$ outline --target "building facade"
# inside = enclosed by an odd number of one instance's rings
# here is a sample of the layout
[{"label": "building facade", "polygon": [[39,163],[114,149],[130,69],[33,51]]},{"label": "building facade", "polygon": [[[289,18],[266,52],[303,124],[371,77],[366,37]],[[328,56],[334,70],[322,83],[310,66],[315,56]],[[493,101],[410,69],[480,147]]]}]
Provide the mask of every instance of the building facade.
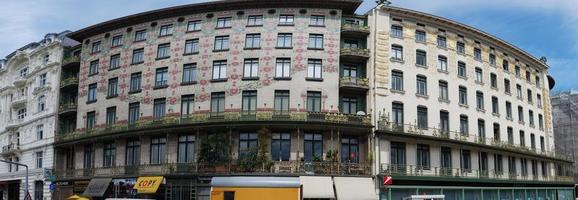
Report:
[{"label": "building facade", "polygon": [[[573,128],[578,128],[578,93],[575,91],[565,91],[551,96],[554,130],[554,134],[556,142],[555,145],[556,150],[570,156],[576,161],[578,158],[578,131]],[[578,171],[578,165],[574,162],[574,179],[578,184],[578,174],[575,173]]]},{"label": "building facade", "polygon": [[398,183],[381,191],[381,199],[400,199],[411,194],[444,194],[447,199],[527,199],[572,199],[573,195],[568,172],[571,161],[563,155],[555,153],[549,90],[553,87],[553,82],[549,76],[547,64],[506,42],[474,28],[457,22],[428,14],[405,9],[382,5],[369,12],[368,19],[371,29],[369,39],[371,58],[368,67],[371,71],[370,83],[374,84],[370,93],[376,124],[376,167],[378,176],[391,176]]},{"label": "building facade", "polygon": [[[59,132],[55,138],[56,200],[92,189],[93,182],[105,183],[94,197],[145,197],[159,199],[208,199],[211,194],[211,178],[232,176],[299,177],[303,185],[303,198],[346,199],[351,194],[370,199],[400,199],[415,194],[445,194],[447,199],[572,198],[572,184],[567,171],[572,162],[555,153],[549,90],[553,85],[546,64],[506,42],[466,25],[420,12],[380,5],[362,16],[353,14],[361,0],[332,0],[320,2],[300,0],[282,3],[267,0],[200,3],[161,9],[119,18],[82,29],[68,35],[83,45],[70,50],[70,62],[63,61],[63,82],[70,83],[60,89]],[[164,180],[154,195],[132,189],[138,179],[159,175]],[[385,187],[381,181],[387,177],[394,178],[394,185]],[[366,186],[371,191],[351,190],[353,184]],[[333,186],[319,189],[313,185]]]},{"label": "building facade", "polygon": [[[27,165],[29,170],[29,178],[28,189],[32,197],[36,199],[50,199],[51,195],[45,180],[48,179],[53,166],[53,146],[58,104],[58,93],[60,73],[60,65],[64,46],[74,42],[64,36],[70,32],[64,32],[57,34],[47,34],[43,40],[31,43],[19,49],[6,57],[0,70],[0,131],[1,159],[14,162],[18,162]],[[26,173],[24,167],[5,163],[0,163],[0,195],[4,199],[23,199],[26,195],[25,191],[26,187],[25,180]]]}]

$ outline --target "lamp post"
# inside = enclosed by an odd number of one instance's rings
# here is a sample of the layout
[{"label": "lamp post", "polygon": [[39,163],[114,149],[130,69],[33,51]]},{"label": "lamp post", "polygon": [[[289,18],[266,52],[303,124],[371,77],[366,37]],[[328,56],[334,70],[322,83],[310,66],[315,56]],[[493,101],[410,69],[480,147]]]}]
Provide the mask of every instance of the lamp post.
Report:
[{"label": "lamp post", "polygon": [[26,193],[25,196],[29,194],[29,184],[28,179],[29,181],[28,165],[23,164],[15,162],[3,160],[0,160],[0,162],[3,162],[16,165],[23,166],[24,166],[26,170],[25,185],[25,189]]}]

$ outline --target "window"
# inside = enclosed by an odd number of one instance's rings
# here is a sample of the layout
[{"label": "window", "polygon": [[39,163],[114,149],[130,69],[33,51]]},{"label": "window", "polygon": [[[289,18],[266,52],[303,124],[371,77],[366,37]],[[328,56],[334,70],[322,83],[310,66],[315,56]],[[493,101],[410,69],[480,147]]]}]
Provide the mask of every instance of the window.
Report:
[{"label": "window", "polygon": [[140,116],[140,104],[139,102],[129,103],[129,120],[128,118],[129,124],[133,124],[137,121],[139,120]]},{"label": "window", "polygon": [[465,43],[459,41],[457,42],[456,43],[456,49],[459,54],[465,54]]},{"label": "window", "polygon": [[222,17],[217,19],[217,23],[216,28],[227,28],[231,27],[232,17]]},{"label": "window", "polygon": [[533,97],[532,92],[529,88],[527,91],[527,99],[528,103],[532,104],[533,102]]},{"label": "window", "polygon": [[344,39],[343,44],[343,48],[348,48],[355,49],[360,48],[360,44],[359,44],[360,42],[358,40]]},{"label": "window", "polygon": [[416,64],[419,65],[423,66],[427,66],[427,56],[425,51],[421,50],[416,50]]},{"label": "window", "polygon": [[496,56],[493,54],[489,54],[489,61],[490,65],[494,66],[495,64],[496,66]]},{"label": "window", "polygon": [[476,108],[479,110],[484,110],[484,93],[480,92],[481,91],[476,91]]},{"label": "window", "polygon": [[36,168],[42,168],[43,166],[43,153],[41,150],[40,152],[36,152],[35,154],[36,164]]},{"label": "window", "polygon": [[448,86],[447,82],[443,81],[439,81],[439,99],[444,101],[448,101],[449,100],[448,93]]},{"label": "window", "polygon": [[290,33],[279,33],[277,39],[277,48],[292,48],[292,34]]},{"label": "window", "polygon": [[309,37],[309,46],[307,46],[311,49],[323,49],[323,35],[321,34],[310,34]]},{"label": "window", "polygon": [[123,36],[122,35],[119,35],[115,36],[112,38],[111,45],[113,47],[117,47],[122,45],[122,40]]},{"label": "window", "polygon": [[517,78],[520,78],[521,76],[521,68],[519,66],[515,66],[515,74]]},{"label": "window", "polygon": [[133,50],[132,60],[132,64],[134,64],[143,63],[144,61],[144,48],[139,49]]},{"label": "window", "polygon": [[511,145],[515,144],[514,143],[513,128],[511,127],[507,127],[508,140],[508,144]]},{"label": "window", "polygon": [[35,181],[34,184],[34,199],[37,200],[43,200],[44,198],[44,182],[42,181]]},{"label": "window", "polygon": [[419,106],[417,108],[417,124],[419,129],[423,129],[424,130],[428,128],[428,111],[427,107]]},{"label": "window", "polygon": [[419,144],[417,144],[417,155],[416,160],[418,169],[422,169],[429,170],[430,168],[430,152],[429,145]]},{"label": "window", "polygon": [[527,70],[526,69],[525,77],[527,82],[530,83],[531,81],[531,73]]},{"label": "window", "polygon": [[94,167],[94,163],[95,157],[94,152],[94,148],[92,144],[86,144],[83,149],[84,153],[83,166],[84,169],[89,169]]},{"label": "window", "polygon": [[245,44],[245,48],[248,49],[255,49],[260,48],[261,36],[260,34],[248,34],[246,35]]},{"label": "window", "polygon": [[319,59],[308,59],[308,71],[307,78],[316,79],[322,79],[322,61]]},{"label": "window", "polygon": [[168,84],[168,67],[162,67],[164,68],[160,68],[156,69],[155,82],[155,87],[157,88],[162,87],[166,87]]},{"label": "window", "polygon": [[41,125],[37,125],[36,130],[36,139],[39,140],[43,139],[44,138],[43,135],[44,135],[43,132],[44,128],[43,124],[39,124]]},{"label": "window", "polygon": [[392,90],[403,91],[403,72],[399,71],[392,71]]},{"label": "window", "polygon": [[243,91],[242,96],[242,107],[243,115],[253,115],[256,113],[257,101],[257,91],[253,91]]},{"label": "window", "polygon": [[189,21],[187,25],[187,31],[200,31],[201,29],[201,20],[196,20],[194,21]]},{"label": "window", "polygon": [[539,176],[538,175],[538,162],[535,160],[531,160],[532,171],[532,175],[535,177]]},{"label": "window", "polygon": [[534,119],[534,114],[532,110],[527,111],[529,112],[529,123],[531,127],[534,127],[535,126]]},{"label": "window", "polygon": [[503,172],[503,159],[502,155],[498,154],[494,154],[494,169],[497,175],[501,175]]},{"label": "window", "polygon": [[21,108],[23,109],[19,109],[17,112],[17,119],[21,119],[20,120],[24,119],[24,116],[25,118],[27,112],[26,108]]},{"label": "window", "polygon": [[88,93],[87,102],[94,102],[98,99],[96,99],[97,91],[96,92],[97,88],[97,83],[92,83],[94,84],[90,84],[88,88]]},{"label": "window", "polygon": [[316,133],[305,133],[304,136],[304,160],[307,161],[320,161],[324,158],[322,158],[323,154],[323,139],[322,134]]},{"label": "window", "polygon": [[224,51],[229,50],[229,36],[217,36],[215,37],[214,46],[214,51]]},{"label": "window", "polygon": [[140,141],[136,140],[128,140],[126,146],[126,166],[135,166],[140,164]]},{"label": "window", "polygon": [[535,134],[531,133],[530,135],[530,139],[531,149],[535,150],[536,149],[535,138]]},{"label": "window", "polygon": [[491,87],[496,88],[496,90],[498,86],[497,85],[497,75],[493,73],[491,73],[490,76],[490,81]]},{"label": "window", "polygon": [[537,94],[536,101],[537,99],[537,107],[541,108],[542,106],[542,98],[540,94]]},{"label": "window", "polygon": [[417,42],[421,42],[425,43],[426,41],[426,32],[421,30],[416,30],[415,33],[415,41]]},{"label": "window", "polygon": [[113,55],[110,57],[110,61],[109,70],[112,70],[120,68],[120,54],[115,54],[117,55]]},{"label": "window", "polygon": [[482,60],[482,56],[481,49],[479,48],[474,48],[474,59],[480,61]]},{"label": "window", "polygon": [[393,103],[392,104],[392,121],[395,125],[399,126],[403,126],[404,120],[404,110],[403,105],[404,104],[395,102]]},{"label": "window", "polygon": [[402,167],[406,165],[406,147],[405,143],[399,142],[391,142],[391,152],[390,159],[391,159],[390,163],[394,166],[399,167],[397,168]]},{"label": "window", "polygon": [[478,134],[479,140],[484,140],[486,136],[486,134],[485,121],[481,119],[478,119]]},{"label": "window", "polygon": [[444,56],[438,56],[438,65],[437,67],[439,71],[447,72],[448,68],[447,70],[447,58]]},{"label": "window", "polygon": [[182,83],[185,84],[191,84],[196,82],[196,63],[189,63],[191,64],[187,64],[183,65],[183,72]]},{"label": "window", "polygon": [[166,138],[162,137],[156,137],[158,138],[153,138],[151,139],[150,152],[150,163],[153,164],[160,164],[165,163],[165,154],[166,154],[165,150],[166,142]]},{"label": "window", "polygon": [[452,158],[451,153],[452,155],[451,148],[447,147],[441,147],[441,155],[440,162],[441,160],[440,166],[443,170],[442,169],[442,173],[451,175],[452,162]]},{"label": "window", "polygon": [[523,112],[523,108],[520,106],[518,106],[518,118],[520,123],[523,123],[524,121]]},{"label": "window", "polygon": [[355,97],[342,97],[341,100],[342,104],[341,108],[341,112],[345,113],[346,114],[355,114],[357,113],[358,99]]},{"label": "window", "polygon": [[294,23],[294,16],[292,15],[280,15],[279,18],[279,25],[293,25]]},{"label": "window", "polygon": [[358,138],[351,136],[345,136],[341,138],[341,160],[342,162],[353,163],[358,163],[359,161],[359,145]]},{"label": "window", "polygon": [[308,91],[307,94],[307,111],[310,112],[320,112],[321,110],[321,92]]},{"label": "window", "polygon": [[93,129],[95,127],[96,123],[96,115],[95,111],[91,111],[86,114],[86,129],[89,130]]},{"label": "window", "polygon": [[464,115],[460,115],[460,133],[463,135],[468,135],[469,133],[469,127],[468,116]]},{"label": "window", "polygon": [[548,175],[548,167],[545,161],[541,161],[542,176],[545,177],[549,176]]},{"label": "window", "polygon": [[190,40],[186,40],[185,43],[185,50],[184,54],[191,54],[198,53],[199,51],[199,39],[192,39]]},{"label": "window", "polygon": [[89,74],[87,75],[91,76],[97,74],[98,74],[99,62],[99,60],[95,60],[90,62],[89,70]]},{"label": "window", "polygon": [[492,113],[495,114],[499,114],[499,107],[498,98],[494,96],[492,98]]},{"label": "window", "polygon": [[193,135],[181,135],[183,136],[179,136],[178,143],[177,162],[180,163],[190,163],[194,162],[195,158],[195,141],[196,137]]},{"label": "window", "polygon": [[291,61],[290,58],[277,58],[276,60],[275,77],[278,78],[289,78],[290,76]]},{"label": "window", "polygon": [[463,87],[464,86],[459,86],[459,104],[463,105],[467,105],[467,88]]},{"label": "window", "polygon": [[275,161],[289,161],[290,157],[291,142],[291,138],[289,133],[273,133],[272,135],[271,148],[271,152],[272,160]]},{"label": "window", "polygon": [[427,78],[424,76],[419,75],[416,77],[416,81],[417,89],[416,87],[417,93],[415,94],[427,96]]},{"label": "window", "polygon": [[139,41],[143,41],[146,40],[146,30],[138,30],[140,31],[136,31],[135,34],[134,40],[135,42]]},{"label": "window", "polygon": [[[25,78],[26,78],[26,77],[28,74],[28,68],[26,67],[24,68],[23,68],[19,71],[20,75],[20,77]],[[92,65],[92,62],[91,63]],[[90,76],[90,73],[89,74]]]},{"label": "window", "polygon": [[403,38],[403,27],[401,26],[396,25],[392,25],[391,28],[391,35],[392,37]]},{"label": "window", "polygon": [[517,84],[516,87],[517,93],[517,97],[518,99],[522,99],[522,90],[521,85]]},{"label": "window", "polygon": [[111,167],[115,166],[115,158],[116,150],[114,142],[112,141],[113,142],[106,143],[104,144],[103,151],[103,167]]},{"label": "window", "polygon": [[159,37],[160,36],[165,36],[172,35],[173,33],[173,25],[171,24],[167,25],[164,25],[160,27]]},{"label": "window", "polygon": [[107,97],[114,97],[118,96],[118,78],[113,78],[108,80],[108,88]]},{"label": "window", "polygon": [[464,78],[468,77],[467,76],[467,71],[466,64],[463,62],[459,61],[458,64],[458,76]]},{"label": "window", "polygon": [[507,118],[510,118],[511,120],[512,116],[512,107],[511,102],[507,101],[506,102],[506,114]]},{"label": "window", "polygon": [[256,58],[252,58],[254,59],[245,59],[244,61],[243,78],[258,78],[259,64],[259,60]]},{"label": "window", "polygon": [[160,98],[158,99],[154,99],[153,112],[153,118],[156,120],[158,120],[164,117],[165,116],[166,108],[166,99],[164,98]]},{"label": "window", "polygon": [[38,98],[38,103],[37,108],[38,112],[45,111],[46,109],[46,96],[42,95]]},{"label": "window", "polygon": [[262,26],[263,24],[263,16],[261,15],[250,15],[252,16],[248,16],[247,25],[248,26]]},{"label": "window", "polygon": [[311,15],[310,20],[310,26],[324,26],[325,24],[325,16],[319,15]]},{"label": "window", "polygon": [[92,43],[92,46],[91,53],[97,53],[101,51],[101,42],[99,41]]},{"label": "window", "polygon": [[446,38],[447,37],[441,36],[437,36],[437,46],[442,48],[446,48],[447,47]]},{"label": "window", "polygon": [[505,93],[509,94],[511,93],[510,84],[510,80],[508,79],[504,79],[504,87]]},{"label": "window", "polygon": [[280,90],[276,90],[274,96],[274,113],[277,115],[283,115],[288,114],[289,110],[289,102],[290,100],[289,95],[290,95],[289,91]]},{"label": "window", "polygon": [[47,73],[42,73],[44,74],[39,75],[39,85],[41,86],[45,86],[47,83]]},{"label": "window", "polygon": [[226,80],[227,78],[227,65],[226,60],[223,60],[219,61],[215,61],[213,62],[212,75],[212,79],[215,80]]},{"label": "window", "polygon": [[541,88],[541,85],[540,78],[537,74],[535,77],[536,86],[537,88]]},{"label": "window", "polygon": [[522,176],[527,176],[528,174],[528,170],[527,159],[525,158],[520,158],[521,162],[521,170]]},{"label": "window", "polygon": [[509,156],[508,159],[508,169],[510,174],[516,174],[516,158],[512,156]]},{"label": "window", "polygon": [[525,132],[521,130],[519,132],[520,144],[519,142],[520,146],[525,146]]},{"label": "window", "polygon": [[117,119],[116,112],[116,106],[112,106],[114,107],[108,107],[106,110],[106,123],[107,127],[109,127],[115,124]]},{"label": "window", "polygon": [[480,176],[488,176],[488,157],[486,152],[479,152],[479,162]]},{"label": "window", "polygon": [[403,47],[398,45],[392,45],[392,47],[391,58],[395,60],[402,61],[403,59]]},{"label": "window", "polygon": [[476,81],[478,83],[483,83],[483,73],[481,68],[477,68],[475,69]]},{"label": "window", "polygon": [[540,147],[542,152],[545,152],[545,142],[544,144],[545,140],[544,142],[544,136],[540,136]]},{"label": "window", "polygon": [[538,114],[539,128],[539,130],[544,130],[544,123],[542,114]]},{"label": "window", "polygon": [[[502,66],[504,71],[509,72],[509,63],[508,61],[504,59],[502,62]],[[516,68],[518,68],[517,65]]]},{"label": "window", "polygon": [[130,92],[137,92],[141,90],[141,80],[142,76],[141,72],[136,72],[138,73],[133,73],[131,74],[130,85]]},{"label": "window", "polygon": [[170,43],[164,43],[166,44],[162,44],[158,45],[157,55],[157,59],[169,58],[170,56]]},{"label": "window", "polygon": [[186,118],[190,117],[193,113],[194,109],[194,95],[183,95],[181,98],[181,117]]},{"label": "window", "polygon": [[471,152],[468,150],[462,150],[461,155],[461,167],[464,172],[471,172]]},{"label": "window", "polygon": [[213,92],[211,95],[211,113],[215,115],[220,115],[224,112],[225,104],[225,93],[223,92]]}]

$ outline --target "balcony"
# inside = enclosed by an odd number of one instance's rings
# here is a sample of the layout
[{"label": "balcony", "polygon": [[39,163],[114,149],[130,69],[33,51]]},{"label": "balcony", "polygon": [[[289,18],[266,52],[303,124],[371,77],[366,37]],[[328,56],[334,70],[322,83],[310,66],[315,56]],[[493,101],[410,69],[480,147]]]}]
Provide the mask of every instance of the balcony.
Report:
[{"label": "balcony", "polygon": [[367,91],[369,88],[369,81],[367,78],[359,77],[341,77],[339,82],[340,88],[351,90],[356,90]]},{"label": "balcony", "polygon": [[79,80],[78,77],[67,77],[69,78],[62,79],[60,82],[60,88],[66,88],[76,86],[77,88]]},{"label": "balcony", "polygon": [[369,60],[369,49],[359,48],[342,48],[340,51],[340,56],[344,59],[350,61],[366,61],[368,58]]},{"label": "balcony", "polygon": [[13,82],[14,86],[19,87],[23,86],[25,85],[27,81],[26,77],[17,76],[15,77]]},{"label": "balcony", "polygon": [[20,108],[26,106],[27,100],[27,96],[23,95],[18,95],[14,97],[11,102],[11,106],[14,108]]},{"label": "balcony", "polygon": [[397,179],[409,178],[413,177],[422,180],[461,181],[466,181],[470,182],[473,180],[481,182],[490,182],[494,183],[497,181],[505,181],[522,183],[523,182],[529,183],[534,182],[565,183],[573,183],[573,177],[567,176],[546,176],[526,174],[516,173],[510,173],[507,171],[482,170],[455,168],[431,167],[427,167],[411,165],[380,164],[380,169],[379,173],[382,175],[389,175]]},{"label": "balcony", "polygon": [[15,143],[10,143],[10,144],[2,146],[2,150],[1,155],[5,156],[7,155],[11,155],[20,152],[20,148],[19,144]]},{"label": "balcony", "polygon": [[355,128],[368,128],[372,127],[370,115],[361,115],[326,112],[311,112],[289,111],[279,113],[272,111],[258,111],[250,113],[235,111],[230,112],[208,113],[203,113],[193,114],[189,116],[169,116],[159,119],[142,119],[133,123],[118,123],[112,126],[106,127],[102,125],[90,130],[81,130],[66,134],[57,134],[56,138],[56,142],[64,142],[77,140],[92,137],[121,133],[129,131],[150,130],[173,127],[198,126],[220,124],[234,125],[235,123],[260,122],[264,124],[279,123],[295,124],[296,123],[316,123],[322,125],[340,125]]},{"label": "balcony", "polygon": [[238,161],[232,161],[229,163],[220,164],[202,163],[178,163],[156,164],[146,164],[135,166],[121,166],[98,168],[55,171],[58,180],[67,179],[75,179],[97,177],[120,177],[133,176],[174,175],[207,174],[214,175],[236,175],[249,174],[253,175],[257,174],[264,175],[282,176],[293,175],[329,175],[352,176],[371,176],[371,164],[365,163],[345,163],[325,161],[317,162],[289,161],[277,161],[273,162],[267,166],[263,165],[255,166],[247,166]]},{"label": "balcony", "polygon": [[487,137],[478,137],[480,136],[454,131],[445,131],[435,127],[430,127],[420,128],[415,124],[397,124],[387,121],[387,117],[383,117],[378,123],[376,132],[383,134],[398,136],[405,136],[413,139],[417,138],[441,141],[446,142],[457,143],[497,150],[498,151],[505,151],[532,156],[543,157],[543,158],[554,159],[565,162],[572,162],[572,158],[566,155],[551,151],[542,151],[519,145],[513,144]]},{"label": "balcony", "polygon": [[23,125],[24,119],[11,119],[13,120],[9,120],[6,126],[6,129],[15,129]]},{"label": "balcony", "polygon": [[76,112],[78,106],[76,102],[67,102],[59,104],[59,115],[66,114],[73,112]]},{"label": "balcony", "polygon": [[370,31],[369,27],[364,25],[348,23],[342,23],[341,28],[341,30],[342,34],[351,35],[360,35],[365,36],[369,35]]},{"label": "balcony", "polygon": [[73,66],[78,66],[80,63],[80,57],[78,56],[67,56],[69,57],[65,57],[62,62],[62,67],[65,68]]}]

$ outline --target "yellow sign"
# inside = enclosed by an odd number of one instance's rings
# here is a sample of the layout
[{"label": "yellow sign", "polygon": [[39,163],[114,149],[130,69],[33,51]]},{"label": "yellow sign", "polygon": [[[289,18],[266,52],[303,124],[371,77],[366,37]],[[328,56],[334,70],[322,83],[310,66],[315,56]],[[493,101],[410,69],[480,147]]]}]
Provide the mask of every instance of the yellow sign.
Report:
[{"label": "yellow sign", "polygon": [[139,177],[136,182],[134,186],[134,189],[138,190],[138,193],[155,193],[158,189],[164,178],[165,177],[159,176],[154,176],[150,177]]}]

